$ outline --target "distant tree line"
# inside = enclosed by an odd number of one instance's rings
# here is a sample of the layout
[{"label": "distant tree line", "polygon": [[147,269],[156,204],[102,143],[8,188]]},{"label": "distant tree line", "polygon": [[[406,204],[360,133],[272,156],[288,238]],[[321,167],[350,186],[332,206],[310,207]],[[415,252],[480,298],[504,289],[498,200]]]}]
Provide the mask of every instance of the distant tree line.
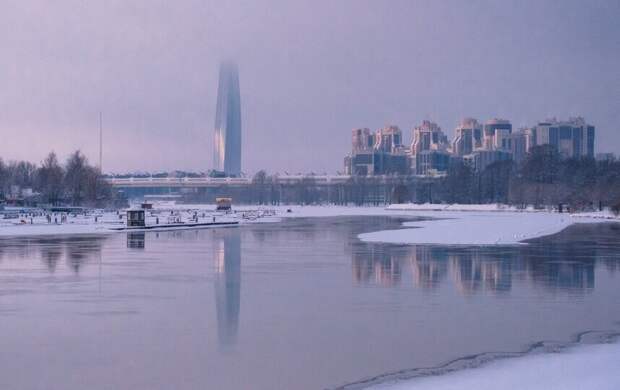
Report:
[{"label": "distant tree line", "polygon": [[466,164],[457,164],[452,167],[440,186],[444,192],[443,196],[447,202],[462,203],[503,203],[521,206],[532,205],[536,207],[551,206],[565,206],[578,210],[620,206],[620,161],[597,161],[591,158],[578,158],[564,159],[549,144],[532,148],[520,166],[511,161],[501,161],[491,164],[483,172],[475,172]]},{"label": "distant tree line", "polygon": [[37,204],[85,206],[100,207],[111,205],[114,200],[114,194],[111,187],[104,179],[98,168],[90,165],[86,157],[79,150],[72,153],[63,164],[60,163],[56,154],[52,152],[38,165],[24,161],[13,161],[6,163],[0,158],[0,201],[20,203],[31,205]]}]

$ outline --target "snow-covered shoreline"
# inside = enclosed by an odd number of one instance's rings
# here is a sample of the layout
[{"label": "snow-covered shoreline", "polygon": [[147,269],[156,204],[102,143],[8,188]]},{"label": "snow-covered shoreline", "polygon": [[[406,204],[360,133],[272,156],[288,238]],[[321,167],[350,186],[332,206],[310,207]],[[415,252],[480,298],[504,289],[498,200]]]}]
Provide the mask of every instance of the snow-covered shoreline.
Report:
[{"label": "snow-covered shoreline", "polygon": [[614,390],[620,388],[620,374],[618,374],[616,365],[620,357],[620,343],[615,343],[579,345],[560,352],[535,354],[509,359],[500,359],[473,369],[465,369],[437,376],[423,377],[381,384],[371,387],[374,390],[407,390],[411,389],[422,390],[430,389],[437,390],[475,389],[479,390],[494,389],[524,389],[539,390],[557,389],[568,390],[587,389]]},{"label": "snow-covered shoreline", "polygon": [[526,240],[541,237],[558,233],[574,223],[592,223],[601,222],[601,219],[587,218],[576,218],[567,214],[541,212],[537,213],[503,212],[503,213],[452,211],[444,211],[431,213],[425,212],[417,212],[409,215],[423,217],[429,217],[438,218],[425,221],[405,222],[402,229],[377,231],[358,235],[362,241],[401,244],[467,245],[514,245],[519,244]]},{"label": "snow-covered shoreline", "polygon": [[[617,217],[608,212],[588,213],[570,215],[529,209],[521,210],[501,205],[423,205],[406,204],[402,205],[353,207],[348,206],[237,206],[235,215],[230,217],[215,213],[215,205],[175,205],[158,211],[161,219],[170,212],[179,213],[186,219],[195,213],[208,213],[202,217],[210,219],[212,215],[217,215],[218,220],[231,218],[243,224],[264,223],[277,223],[288,218],[310,218],[352,216],[396,216],[428,219],[427,221],[405,222],[402,229],[380,231],[361,234],[359,238],[364,241],[406,244],[477,245],[502,245],[517,244],[524,240],[557,233],[574,223],[591,223],[614,220],[620,221]],[[95,223],[94,215],[72,217],[65,223],[47,223],[42,216],[36,217],[31,225],[29,216],[17,221],[0,221],[0,237],[67,235],[110,234],[115,233],[111,228],[123,224],[116,213],[108,213],[99,216]],[[275,215],[247,218],[243,217],[263,210],[273,210]],[[148,217],[153,220],[146,222],[153,224],[155,217]]]}]

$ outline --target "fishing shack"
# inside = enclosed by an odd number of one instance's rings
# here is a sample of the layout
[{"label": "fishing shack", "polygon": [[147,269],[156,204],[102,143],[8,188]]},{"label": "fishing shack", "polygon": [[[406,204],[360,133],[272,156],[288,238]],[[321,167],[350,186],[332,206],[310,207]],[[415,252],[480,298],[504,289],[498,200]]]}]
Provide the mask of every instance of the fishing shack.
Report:
[{"label": "fishing shack", "polygon": [[131,210],[127,210],[127,227],[144,227],[145,225],[145,210],[143,209],[129,209]]}]

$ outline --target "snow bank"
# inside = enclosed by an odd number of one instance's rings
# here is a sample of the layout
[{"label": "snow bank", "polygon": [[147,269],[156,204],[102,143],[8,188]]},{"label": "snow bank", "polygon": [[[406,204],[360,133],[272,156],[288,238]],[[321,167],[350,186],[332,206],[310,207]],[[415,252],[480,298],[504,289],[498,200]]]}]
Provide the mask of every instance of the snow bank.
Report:
[{"label": "snow bank", "polygon": [[567,214],[549,213],[544,212],[536,213],[506,212],[500,213],[466,212],[442,212],[411,213],[410,215],[423,216],[430,216],[443,219],[425,221],[407,222],[403,225],[410,228],[394,230],[386,230],[362,234],[358,236],[362,241],[407,244],[475,245],[510,245],[517,244],[524,240],[557,233],[576,222],[594,222],[598,220],[586,218],[576,219]]},{"label": "snow bank", "polygon": [[591,218],[608,220],[615,221],[613,220],[620,221],[620,215],[616,215],[614,214],[609,210],[603,210],[605,211],[588,212],[578,213],[572,214],[573,217],[580,218]]},{"label": "snow bank", "polygon": [[[403,205],[354,207],[350,206],[252,206],[239,205],[232,208],[237,214],[227,215],[215,211],[215,205],[201,204],[203,205],[178,205],[154,210],[154,215],[147,211],[147,224],[155,224],[156,218],[160,218],[160,223],[166,223],[171,211],[184,222],[197,213],[200,221],[209,221],[214,215],[218,221],[235,220],[242,224],[257,223],[276,223],[288,218],[303,218],[349,216],[404,216],[449,219],[442,221],[411,222],[404,225],[417,228],[370,233],[359,236],[362,240],[415,244],[419,243],[436,244],[511,244],[526,239],[555,233],[576,222],[596,222],[616,218],[610,213],[593,213],[573,215],[542,212],[529,213],[511,209],[504,205],[441,205],[431,204],[421,205],[407,204]],[[0,220],[0,236],[95,234],[108,233],[111,226],[122,226],[125,222],[119,218],[116,212],[98,212],[98,223],[94,222],[95,214],[84,216],[68,216],[68,221],[63,224],[48,223],[43,216],[35,217],[32,225],[29,217],[12,220]],[[263,211],[274,210],[275,214]]]},{"label": "snow bank", "polygon": [[458,371],[440,376],[419,378],[393,383],[388,383],[372,387],[373,390],[424,390],[428,389],[439,390],[474,389],[478,390],[497,389],[514,389],[547,390],[554,389],[571,390],[584,389],[613,390],[620,389],[620,374],[617,366],[620,359],[620,344],[610,344],[579,346],[564,352],[532,355],[518,358],[499,360],[478,368]]},{"label": "snow bank", "polygon": [[[515,207],[502,204],[429,204],[431,203],[419,204],[408,203],[406,204],[394,204],[387,207],[388,210],[413,211],[520,211]],[[533,208],[529,208],[523,211],[534,211]]]},{"label": "snow bank", "polygon": [[45,224],[17,224],[13,225],[4,225],[0,226],[0,237],[15,236],[30,236],[53,235],[70,235],[93,234],[104,234],[113,232],[108,226],[100,224]]}]

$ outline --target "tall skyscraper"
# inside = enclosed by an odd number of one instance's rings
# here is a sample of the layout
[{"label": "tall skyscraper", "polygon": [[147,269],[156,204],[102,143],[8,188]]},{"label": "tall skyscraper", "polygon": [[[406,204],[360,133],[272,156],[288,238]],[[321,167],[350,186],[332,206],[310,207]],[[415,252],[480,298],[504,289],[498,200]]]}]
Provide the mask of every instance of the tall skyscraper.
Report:
[{"label": "tall skyscraper", "polygon": [[221,64],[219,74],[218,94],[216,110],[216,114],[214,138],[214,169],[223,173],[227,176],[238,176],[241,172],[241,108],[238,69],[235,63],[226,62]]}]

